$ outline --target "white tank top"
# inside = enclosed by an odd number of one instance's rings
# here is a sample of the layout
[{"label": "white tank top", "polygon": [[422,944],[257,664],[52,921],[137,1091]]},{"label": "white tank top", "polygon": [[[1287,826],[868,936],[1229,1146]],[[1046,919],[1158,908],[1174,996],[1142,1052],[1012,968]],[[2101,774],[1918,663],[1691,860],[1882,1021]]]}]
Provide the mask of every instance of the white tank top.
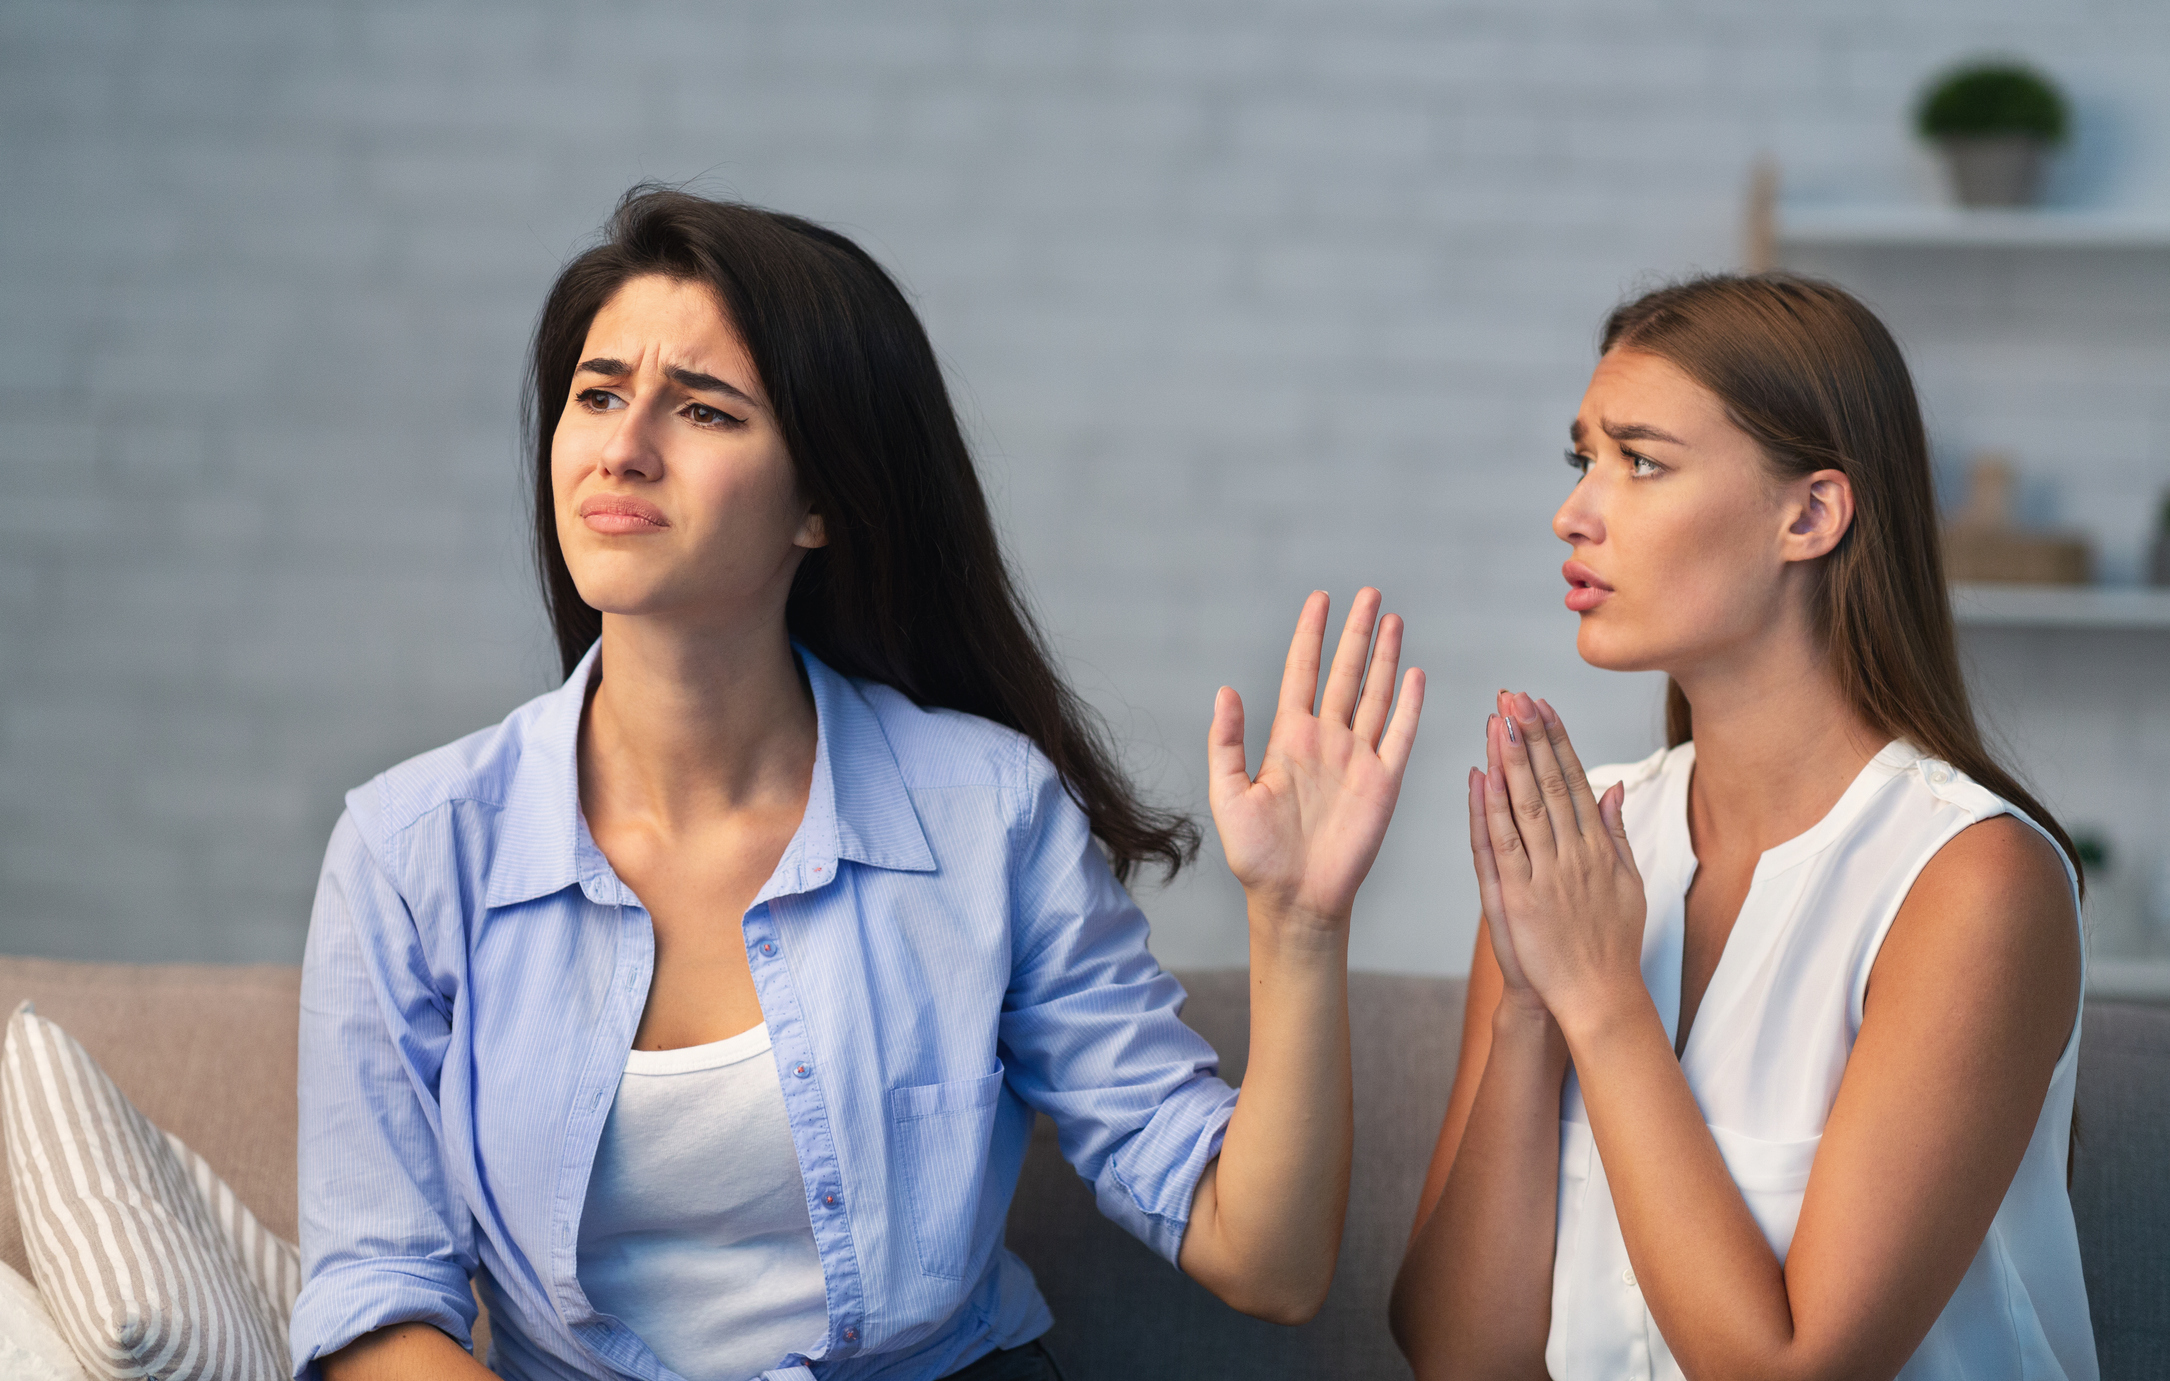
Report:
[{"label": "white tank top", "polygon": [[766,1024],[720,1042],[662,1052],[631,1051],[592,1167],[578,1238],[577,1278],[593,1306],[622,1320],[671,1370],[691,1381],[744,1381],[819,1343],[827,1328],[825,1285]]},{"label": "white tank top", "polygon": [[[1860,1026],[1867,983],[1884,937],[1920,868],[1961,829],[2001,813],[2028,818],[1954,768],[1894,741],[1874,758],[1820,823],[1763,855],[1682,1051],[1681,1067],[1746,1204],[1782,1262],[1788,1249],[1821,1136]],[[2010,1377],[2095,1381],[2098,1371],[2065,1172],[2080,1034],[2076,1018],[2020,1167],[1969,1270],[1900,1376],[1903,1381],[1976,1381]],[[1638,1290],[1577,1081],[1570,1071],[1563,1094],[1559,1209],[1547,1367],[1558,1380],[1683,1377]],[[1589,774],[1597,790],[1625,781],[1624,820],[1648,898],[1642,973],[1670,1038],[1677,1034],[1686,892],[1697,867],[1686,819],[1693,743]]]}]

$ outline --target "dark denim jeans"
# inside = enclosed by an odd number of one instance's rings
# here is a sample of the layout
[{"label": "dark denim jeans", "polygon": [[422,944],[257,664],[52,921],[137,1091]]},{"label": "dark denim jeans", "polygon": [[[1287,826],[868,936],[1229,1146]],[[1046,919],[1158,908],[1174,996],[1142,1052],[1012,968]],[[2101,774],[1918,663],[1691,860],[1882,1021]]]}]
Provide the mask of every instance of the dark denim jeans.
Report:
[{"label": "dark denim jeans", "polygon": [[958,1371],[949,1374],[945,1381],[1063,1381],[1061,1373],[1042,1343],[1036,1340],[1015,1348],[991,1352]]}]

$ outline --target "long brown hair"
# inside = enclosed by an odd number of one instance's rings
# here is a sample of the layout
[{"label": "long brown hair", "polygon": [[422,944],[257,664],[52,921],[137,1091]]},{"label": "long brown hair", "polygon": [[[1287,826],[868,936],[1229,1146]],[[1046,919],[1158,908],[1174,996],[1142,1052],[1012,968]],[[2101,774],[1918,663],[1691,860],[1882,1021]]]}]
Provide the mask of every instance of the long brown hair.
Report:
[{"label": "long brown hair", "polygon": [[824,520],[827,545],[806,553],[787,598],[790,635],[839,672],[892,686],[920,705],[963,710],[1024,733],[1048,757],[1123,881],[1148,860],[1171,876],[1197,853],[1199,830],[1186,816],[1145,805],[1117,766],[1103,726],[1061,677],[1004,561],[974,464],[925,330],[894,280],[846,236],[797,217],[645,183],[625,193],[596,245],[569,262],[549,292],[532,340],[527,381],[526,445],[531,457],[534,557],[566,675],[601,634],[601,615],[580,598],[558,542],[551,479],[551,447],[589,327],[596,313],[627,280],[650,274],[704,284],[713,291],[762,379],[804,493]]},{"label": "long brown hair", "polygon": [[[1866,305],[1833,284],[1784,272],[1700,277],[1661,288],[1615,308],[1602,329],[1602,350],[1627,349],[1665,358],[1718,397],[1732,422],[1756,440],[1773,471],[1789,481],[1826,468],[1841,471],[1851,483],[1855,513],[1835,549],[1818,561],[1813,620],[1845,699],[1868,725],[1960,770],[2025,813],[2055,838],[2076,871],[2080,857],[2065,829],[1986,748],[1970,704],[1956,651],[1925,432],[1911,376],[1897,341]],[[1666,740],[1676,746],[1692,737],[1691,708],[1679,684],[1668,680]]]}]

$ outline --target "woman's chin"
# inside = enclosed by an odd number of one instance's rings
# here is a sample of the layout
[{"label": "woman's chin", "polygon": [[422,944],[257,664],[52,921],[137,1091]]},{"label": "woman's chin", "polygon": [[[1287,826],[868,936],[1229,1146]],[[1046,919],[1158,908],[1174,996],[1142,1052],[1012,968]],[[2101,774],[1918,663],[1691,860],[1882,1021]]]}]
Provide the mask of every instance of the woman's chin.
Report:
[{"label": "woman's chin", "polygon": [[1620,637],[1618,628],[1608,629],[1586,615],[1582,620],[1577,637],[1577,652],[1587,664],[1602,670],[1626,672],[1650,670],[1656,668],[1648,649],[1641,647],[1636,641]]},{"label": "woman's chin", "polygon": [[629,578],[630,572],[616,571],[605,577],[592,572],[587,580],[576,573],[574,583],[582,601],[601,614],[625,617],[634,617],[665,611],[672,603],[657,581]]}]

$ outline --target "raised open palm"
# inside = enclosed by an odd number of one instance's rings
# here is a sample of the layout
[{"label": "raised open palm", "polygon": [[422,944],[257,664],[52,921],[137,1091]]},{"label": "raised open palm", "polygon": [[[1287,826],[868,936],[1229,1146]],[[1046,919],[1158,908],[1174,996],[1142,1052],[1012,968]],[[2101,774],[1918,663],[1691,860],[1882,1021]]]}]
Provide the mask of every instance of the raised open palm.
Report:
[{"label": "raised open palm", "polygon": [[1403,627],[1398,615],[1379,620],[1380,593],[1367,586],[1354,600],[1322,694],[1316,690],[1330,600],[1322,591],[1307,598],[1292,638],[1273,727],[1256,777],[1246,769],[1243,702],[1234,690],[1223,686],[1217,697],[1208,743],[1209,801],[1228,863],[1254,906],[1263,903],[1294,919],[1331,929],[1347,924],[1356,893],[1378,852],[1395,805],[1420,716],[1424,674],[1413,667],[1402,680],[1399,708],[1393,704]]}]

